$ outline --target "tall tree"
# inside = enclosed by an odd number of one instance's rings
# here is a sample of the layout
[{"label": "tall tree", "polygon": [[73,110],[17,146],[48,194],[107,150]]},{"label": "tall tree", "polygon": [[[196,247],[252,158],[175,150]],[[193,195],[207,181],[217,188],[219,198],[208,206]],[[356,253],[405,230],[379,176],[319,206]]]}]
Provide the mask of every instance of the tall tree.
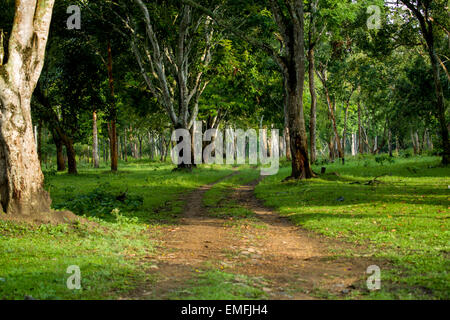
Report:
[{"label": "tall tree", "polygon": [[9,39],[8,51],[0,66],[0,196],[1,210],[9,215],[28,216],[50,211],[51,200],[43,185],[44,180],[39,161],[33,134],[30,105],[32,95],[42,70],[54,2],[54,0],[15,0],[15,15]]},{"label": "tall tree", "polygon": [[[199,108],[198,102],[209,81],[205,78],[206,72],[211,61],[212,53],[215,46],[213,39],[215,28],[212,19],[189,5],[180,3],[176,1],[164,1],[164,5],[149,4],[142,0],[134,0],[136,7],[123,6],[127,19],[123,21],[131,35],[124,36],[131,39],[131,47],[142,75],[149,90],[165,109],[175,129],[191,129],[197,117]],[[192,168],[192,156],[191,163],[180,163],[178,168]]]},{"label": "tall tree", "polygon": [[[290,141],[290,147],[292,159],[292,172],[289,179],[308,179],[315,176],[312,170],[309,159],[303,100],[305,73],[304,14],[304,5],[302,0],[269,0],[271,14],[276,26],[276,30],[272,34],[276,36],[269,39],[264,39],[251,37],[231,23],[220,17],[212,11],[191,0],[183,0],[183,2],[191,5],[196,8],[200,8],[216,21],[223,28],[229,30],[238,37],[259,48],[271,56],[278,65],[282,75],[285,89],[286,100]],[[278,40],[279,46],[273,45],[273,40]]]},{"label": "tall tree", "polygon": [[441,81],[440,72],[439,58],[436,53],[435,42],[435,24],[440,15],[447,23],[448,26],[449,16],[445,12],[446,7],[448,12],[448,1],[416,0],[400,0],[415,16],[419,23],[422,36],[425,41],[427,50],[431,63],[434,82],[434,87],[436,96],[437,112],[438,121],[439,119],[443,150],[442,163],[447,166],[450,162],[450,146],[448,125],[446,119],[446,109],[444,101],[444,95]]}]

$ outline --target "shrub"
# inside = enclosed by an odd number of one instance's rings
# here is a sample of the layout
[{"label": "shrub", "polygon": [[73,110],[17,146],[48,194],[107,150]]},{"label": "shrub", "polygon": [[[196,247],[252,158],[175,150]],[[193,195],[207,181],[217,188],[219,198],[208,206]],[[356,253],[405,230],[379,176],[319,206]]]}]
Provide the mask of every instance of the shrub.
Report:
[{"label": "shrub", "polygon": [[77,195],[74,197],[66,191],[65,201],[54,205],[54,209],[66,209],[71,211],[78,215],[92,216],[102,218],[109,217],[114,209],[117,209],[121,211],[132,211],[137,209],[143,205],[143,197],[134,195],[129,195],[126,191],[116,194],[110,191],[111,188],[109,183],[101,183],[91,192]]}]

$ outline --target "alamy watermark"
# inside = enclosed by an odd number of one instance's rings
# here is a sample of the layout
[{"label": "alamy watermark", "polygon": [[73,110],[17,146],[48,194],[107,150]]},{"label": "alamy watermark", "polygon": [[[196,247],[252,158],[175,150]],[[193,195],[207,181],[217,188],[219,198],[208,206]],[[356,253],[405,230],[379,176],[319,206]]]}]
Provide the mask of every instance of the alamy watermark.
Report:
[{"label": "alamy watermark", "polygon": [[71,274],[68,278],[66,282],[66,285],[69,290],[80,290],[81,288],[81,272],[79,266],[75,265],[72,265],[67,268],[66,273]]},{"label": "alamy watermark", "polygon": [[367,14],[371,15],[370,16],[367,21],[367,26],[369,30],[377,29],[377,30],[381,28],[381,9],[379,6],[375,5],[369,5],[367,9]]},{"label": "alamy watermark", "polygon": [[72,5],[67,8],[66,14],[71,14],[67,20],[67,29],[72,30],[74,29],[79,30],[81,29],[81,10],[79,6],[76,5]]},{"label": "alamy watermark", "polygon": [[[274,175],[278,173],[279,167],[279,129],[274,129],[270,130],[270,142],[268,138],[268,129],[259,129],[259,137],[255,129],[250,129],[245,131],[241,129],[226,129],[224,134],[220,129],[209,129],[202,133],[202,122],[196,121],[194,125],[192,137],[190,131],[186,129],[178,129],[174,130],[171,137],[173,141],[178,143],[172,150],[171,154],[172,162],[176,165],[184,164],[189,165],[193,164],[198,165],[203,163],[210,164],[226,164],[230,165],[237,164],[245,164],[248,156],[249,164],[254,165],[261,164],[261,175]],[[210,143],[203,149],[204,142]]]},{"label": "alamy watermark", "polygon": [[371,275],[367,279],[366,283],[368,290],[373,291],[382,289],[381,288],[381,270],[379,266],[376,265],[372,265],[367,268],[366,273]]}]

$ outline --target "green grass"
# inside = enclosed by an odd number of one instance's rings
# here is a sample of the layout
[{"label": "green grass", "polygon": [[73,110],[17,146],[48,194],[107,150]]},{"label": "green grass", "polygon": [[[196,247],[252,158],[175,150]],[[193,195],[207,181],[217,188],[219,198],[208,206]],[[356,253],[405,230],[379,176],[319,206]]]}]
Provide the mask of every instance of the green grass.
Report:
[{"label": "green grass", "polygon": [[[112,299],[125,296],[140,284],[155,281],[145,272],[153,265],[152,260],[158,253],[158,244],[151,240],[161,225],[174,225],[183,208],[183,195],[203,185],[219,180],[232,172],[230,167],[203,166],[192,173],[171,172],[173,165],[138,161],[122,165],[118,174],[111,174],[106,167],[97,170],[81,167],[79,176],[46,173],[46,184],[51,194],[55,208],[67,208],[84,215],[94,222],[89,225],[32,226],[9,222],[0,222],[0,299],[23,299],[26,294],[39,299]],[[381,291],[368,292],[363,286],[353,291],[351,297],[375,299],[450,299],[449,256],[450,248],[449,217],[450,169],[438,167],[439,159],[430,157],[404,159],[396,158],[394,163],[376,161],[371,157],[350,160],[345,166],[337,164],[326,165],[328,174],[309,181],[281,182],[291,171],[284,166],[277,175],[268,177],[256,188],[257,196],[299,225],[329,237],[356,244],[354,250],[342,249],[341,255],[372,258],[384,262],[381,272]],[[208,267],[196,276],[186,290],[175,293],[173,298],[220,299],[256,299],[265,297],[261,289],[253,284],[255,280]],[[235,187],[250,182],[258,177],[259,171],[243,166],[240,173],[216,185],[204,195],[204,204],[210,207],[209,214],[228,219],[224,222],[238,226],[253,222],[254,214],[228,197]],[[81,290],[67,290],[67,266],[76,265],[81,269]],[[380,175],[379,184],[367,185],[365,183]]]},{"label": "green grass", "polygon": [[[105,168],[99,170],[81,169],[79,175],[71,176],[64,174],[47,174],[46,183],[52,197],[54,207],[61,208],[68,206],[82,212],[95,223],[89,226],[78,224],[74,226],[64,225],[55,226],[47,225],[36,227],[9,222],[0,222],[0,299],[22,299],[27,295],[40,299],[111,299],[120,297],[146,281],[154,281],[146,273],[151,264],[151,259],[156,253],[156,244],[150,240],[150,235],[155,233],[159,225],[174,222],[181,211],[183,203],[181,197],[187,192],[195,189],[204,184],[211,183],[231,173],[228,167],[215,168],[208,166],[203,166],[192,173],[171,172],[173,166],[169,164],[147,163],[135,163],[123,164],[118,174],[109,173]],[[65,282],[71,274],[66,273],[67,268],[72,265],[80,266],[82,290],[68,290]],[[117,201],[115,197],[127,191],[126,198],[131,200]]]},{"label": "green grass", "polygon": [[[280,170],[280,174],[266,178],[256,189],[257,196],[265,201],[265,204],[278,210],[281,214],[289,217],[294,223],[332,238],[336,238],[362,246],[364,252],[348,251],[341,253],[347,255],[364,255],[387,261],[392,267],[381,271],[382,287],[380,291],[368,292],[363,288],[358,292],[366,298],[383,299],[450,299],[449,259],[450,245],[449,221],[450,169],[437,166],[440,159],[429,157],[402,159],[397,158],[394,163],[381,165],[372,158],[366,158],[350,161],[344,166],[338,164],[326,165],[328,174],[309,181],[289,182],[281,182],[290,172],[290,168],[285,167]],[[381,174],[379,179],[382,183],[371,185],[364,184]],[[320,172],[320,167],[315,167],[316,172]]]},{"label": "green grass", "polygon": [[216,270],[209,270],[207,271],[197,271],[199,272],[198,276],[188,281],[186,288],[178,291],[172,294],[171,299],[200,300],[260,300],[266,298],[266,293],[262,290],[264,282],[262,278],[252,278],[241,275],[238,275]]},{"label": "green grass", "polygon": [[203,205],[210,209],[207,210],[211,216],[223,218],[249,218],[254,217],[254,212],[243,207],[230,198],[235,188],[249,183],[257,179],[259,175],[259,171],[245,167],[240,168],[239,173],[221,182],[216,184],[209,190],[205,194],[203,198]]}]

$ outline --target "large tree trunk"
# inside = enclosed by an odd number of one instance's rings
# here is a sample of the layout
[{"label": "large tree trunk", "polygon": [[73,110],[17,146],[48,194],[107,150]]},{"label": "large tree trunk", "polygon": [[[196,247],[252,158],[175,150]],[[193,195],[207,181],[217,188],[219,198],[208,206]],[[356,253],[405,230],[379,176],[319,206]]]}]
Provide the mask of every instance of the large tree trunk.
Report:
[{"label": "large tree trunk", "polygon": [[[303,95],[305,75],[305,62],[304,57],[305,53],[304,44],[304,20],[303,1],[286,2],[292,18],[292,35],[284,34],[285,41],[288,45],[288,63],[281,63],[285,85],[287,89],[289,125],[290,141],[292,160],[292,173],[290,178],[297,179],[309,179],[315,176],[310,165],[308,150],[306,129],[304,116],[303,99]],[[275,5],[273,0],[272,5]]]},{"label": "large tree trunk", "polygon": [[93,113],[93,158],[94,169],[95,168],[99,168],[99,163],[98,144],[98,137],[97,118],[97,114],[95,110]]},{"label": "large tree trunk", "polygon": [[3,65],[3,52],[0,65],[0,205],[0,211],[12,216],[36,216],[43,212],[49,212],[51,201],[49,195],[44,189],[44,179],[38,157],[36,144],[33,135],[33,130],[30,107],[31,97],[41,72],[43,64],[54,0],[23,0],[16,1],[14,22],[9,41],[7,63]]},{"label": "large tree trunk", "polygon": [[11,90],[2,90],[0,97],[1,111],[0,134],[0,202],[1,206],[0,211],[13,215],[30,216],[34,213],[50,211],[51,200],[48,194],[43,187],[44,178],[41,169],[37,153],[30,113],[30,93],[24,94],[18,93],[28,91],[24,90],[16,93]]},{"label": "large tree trunk", "polygon": [[292,173],[290,178],[299,179],[308,179],[315,176],[310,165],[307,144],[307,138],[304,118],[302,97],[303,89],[303,81],[297,85],[299,86],[289,87],[288,92],[287,91],[288,97],[289,122],[290,142],[290,146],[292,158]]}]

